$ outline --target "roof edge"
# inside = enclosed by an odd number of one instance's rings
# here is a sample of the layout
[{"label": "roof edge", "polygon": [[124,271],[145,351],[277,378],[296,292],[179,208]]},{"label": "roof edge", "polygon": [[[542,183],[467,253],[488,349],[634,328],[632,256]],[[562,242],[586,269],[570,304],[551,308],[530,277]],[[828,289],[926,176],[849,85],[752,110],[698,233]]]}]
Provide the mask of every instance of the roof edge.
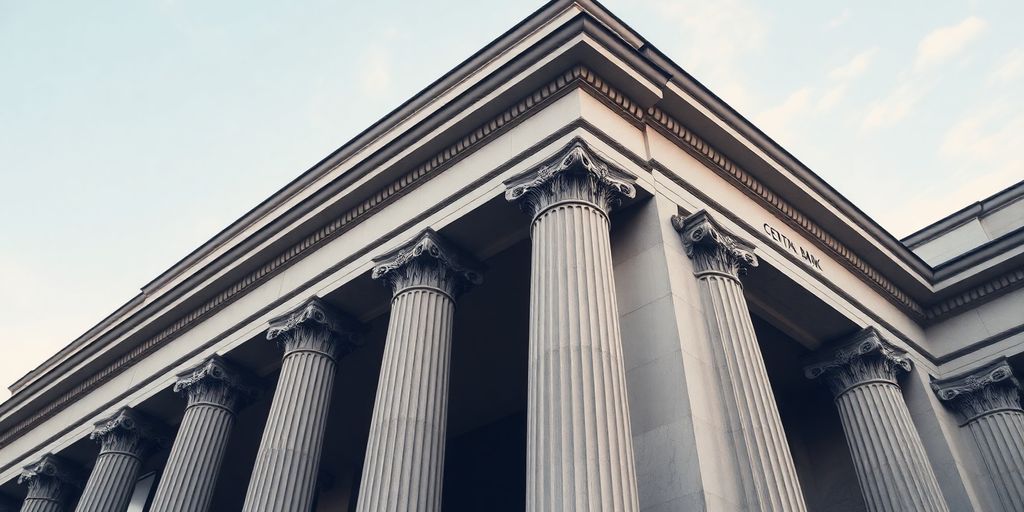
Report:
[{"label": "roof edge", "polygon": [[1024,180],[1021,181],[988,197],[973,203],[928,225],[905,237],[900,242],[912,249],[936,238],[972,220],[986,215],[1024,196]]}]

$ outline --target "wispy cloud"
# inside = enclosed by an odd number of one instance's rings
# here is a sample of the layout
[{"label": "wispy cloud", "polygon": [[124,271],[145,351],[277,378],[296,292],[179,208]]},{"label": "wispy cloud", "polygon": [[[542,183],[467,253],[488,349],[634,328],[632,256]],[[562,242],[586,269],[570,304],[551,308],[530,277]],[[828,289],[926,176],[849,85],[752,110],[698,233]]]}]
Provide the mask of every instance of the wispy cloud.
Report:
[{"label": "wispy cloud", "polygon": [[755,8],[744,0],[722,0],[717,2],[665,0],[652,0],[650,5],[667,22],[677,27],[679,36],[678,44],[665,50],[684,67],[710,86],[728,102],[741,110],[751,105],[752,101],[744,83],[742,62],[749,56],[760,51],[764,46],[768,31],[767,18]]},{"label": "wispy cloud", "polygon": [[827,30],[832,30],[844,25],[848,22],[852,15],[852,10],[848,7],[842,10],[838,15],[831,19],[824,25]]},{"label": "wispy cloud", "polygon": [[942,157],[962,160],[962,164],[970,164],[973,168],[971,172],[987,170],[991,171],[1008,168],[1016,170],[1019,176],[1024,176],[1024,155],[1019,150],[1024,144],[1024,108],[1016,107],[1010,100],[996,99],[983,106],[970,111],[949,128],[945,134],[939,151]]},{"label": "wispy cloud", "polygon": [[380,98],[388,95],[394,83],[393,77],[394,75],[393,52],[401,35],[401,31],[396,27],[392,26],[381,29],[373,43],[367,46],[363,52],[358,67],[357,74],[361,91],[364,95],[375,98]]},{"label": "wispy cloud", "polygon": [[937,28],[926,35],[919,42],[911,69],[901,74],[893,89],[883,96],[869,105],[862,121],[862,129],[871,130],[892,125],[904,120],[929,91],[932,82],[928,77],[945,62],[963,52],[971,42],[978,38],[987,27],[987,21],[971,15],[955,25]]},{"label": "wispy cloud", "polygon": [[821,95],[816,103],[816,108],[818,112],[825,113],[834,109],[844,98],[849,87],[848,82],[841,82],[830,87]]},{"label": "wispy cloud", "polygon": [[918,45],[914,66],[916,70],[924,70],[936,66],[944,61],[961,53],[968,45],[982,34],[988,25],[986,21],[975,16],[971,16],[954,25],[935,29],[924,37]]},{"label": "wispy cloud", "polygon": [[1024,49],[1020,48],[1016,48],[1005,55],[989,76],[988,81],[991,84],[997,84],[999,85],[1012,83],[1024,76]]},{"label": "wispy cloud", "polygon": [[894,202],[884,216],[886,226],[898,236],[909,233],[945,216],[958,208],[1010,186],[1024,177],[1024,155],[1018,151],[1024,144],[1024,108],[1009,99],[994,99],[970,110],[947,129],[937,150],[937,168],[945,170],[944,174],[904,194],[903,201]]},{"label": "wispy cloud", "polygon": [[913,81],[904,81],[884,97],[871,103],[863,119],[862,126],[867,129],[873,129],[897,123],[905,118],[927,92],[927,86]]},{"label": "wispy cloud", "polygon": [[812,103],[814,91],[811,87],[803,87],[793,92],[780,103],[763,111],[756,116],[757,124],[770,135],[780,140],[793,140],[792,126],[797,119],[807,113]]},{"label": "wispy cloud", "polygon": [[878,47],[867,49],[857,54],[844,64],[834,68],[828,73],[831,83],[821,95],[816,103],[816,108],[819,113],[829,112],[842,102],[852,82],[864,74],[869,69],[878,51]]},{"label": "wispy cloud", "polygon": [[379,46],[369,48],[364,55],[359,68],[358,77],[362,93],[366,95],[376,97],[386,94],[392,83],[392,68],[390,51],[386,47]]},{"label": "wispy cloud", "polygon": [[864,74],[870,67],[879,48],[869,48],[855,55],[847,61],[831,69],[820,81],[800,87],[789,95],[780,103],[761,111],[756,117],[758,124],[765,130],[781,140],[786,140],[790,138],[793,125],[804,115],[829,113],[842,102],[852,82]]},{"label": "wispy cloud", "polygon": [[877,47],[865,50],[856,55],[846,63],[831,70],[828,77],[837,80],[849,80],[860,76],[867,70],[878,51]]}]

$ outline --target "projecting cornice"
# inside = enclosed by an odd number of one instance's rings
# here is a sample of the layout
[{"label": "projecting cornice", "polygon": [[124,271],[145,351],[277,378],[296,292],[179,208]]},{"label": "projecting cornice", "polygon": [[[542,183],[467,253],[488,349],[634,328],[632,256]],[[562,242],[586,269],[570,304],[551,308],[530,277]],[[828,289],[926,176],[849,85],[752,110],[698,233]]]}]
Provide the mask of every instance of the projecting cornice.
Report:
[{"label": "projecting cornice", "polygon": [[882,296],[895,303],[919,320],[925,317],[924,309],[897,286],[798,209],[773,191],[689,129],[660,109],[652,106],[648,111],[648,122],[662,131],[678,144],[749,195],[755,198],[770,211],[783,218],[787,223],[794,224],[811,240],[830,253],[862,279],[880,291]]}]

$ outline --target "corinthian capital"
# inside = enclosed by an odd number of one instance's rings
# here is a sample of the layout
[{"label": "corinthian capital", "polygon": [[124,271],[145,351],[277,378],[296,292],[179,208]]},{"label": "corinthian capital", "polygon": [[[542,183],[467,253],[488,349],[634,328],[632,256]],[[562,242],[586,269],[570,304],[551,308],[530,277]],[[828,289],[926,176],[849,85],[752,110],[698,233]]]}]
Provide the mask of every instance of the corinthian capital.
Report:
[{"label": "corinthian capital", "polygon": [[838,396],[850,389],[859,385],[874,382],[884,382],[896,385],[898,372],[909,372],[912,368],[912,364],[906,353],[885,341],[874,327],[867,327],[839,346],[828,351],[823,359],[805,367],[805,376],[810,379],[824,378],[834,395]]},{"label": "corinthian capital", "polygon": [[722,273],[738,279],[739,275],[748,268],[758,266],[758,261],[753,252],[753,246],[747,242],[730,234],[723,228],[703,209],[685,218],[677,215],[672,217],[672,225],[680,234],[687,255],[694,261],[696,274],[710,273]]},{"label": "corinthian capital", "polygon": [[63,503],[67,502],[76,489],[80,488],[82,484],[81,471],[76,466],[62,458],[51,454],[46,454],[36,462],[24,467],[18,479],[18,484],[24,484],[28,486],[28,493],[26,499],[44,499]]},{"label": "corinthian capital", "polygon": [[411,287],[429,287],[436,288],[453,297],[471,285],[481,284],[482,280],[479,264],[450,244],[433,230],[428,228],[406,244],[374,259],[372,279],[382,279],[391,285],[394,294]]},{"label": "corinthian capital", "polygon": [[625,198],[635,198],[635,176],[610,164],[601,158],[580,138],[573,140],[559,156],[534,169],[522,173],[505,182],[506,188],[505,198],[509,201],[519,203],[523,209],[535,217],[554,204],[565,201],[582,202],[592,204],[607,214]]},{"label": "corinthian capital", "polygon": [[101,444],[101,451],[114,451],[133,454],[140,457],[149,450],[162,444],[165,440],[162,429],[152,420],[143,414],[129,408],[122,408],[111,417],[96,423],[90,438]]},{"label": "corinthian capital", "polygon": [[981,367],[963,374],[944,379],[933,380],[931,386],[941,400],[948,403],[959,413],[965,424],[984,415],[1002,411],[1021,411],[1020,394],[1020,384],[1015,377],[1005,357]]},{"label": "corinthian capital", "polygon": [[317,297],[313,297],[288,313],[272,319],[266,336],[268,340],[275,340],[285,349],[286,354],[297,350],[316,351],[335,359],[346,354],[359,345],[361,328],[356,321],[334,309]]},{"label": "corinthian capital", "polygon": [[244,401],[255,393],[255,389],[249,385],[251,379],[235,368],[218,355],[213,355],[198,365],[178,375],[173,388],[174,392],[186,394],[189,406],[204,403],[218,405],[233,411]]}]

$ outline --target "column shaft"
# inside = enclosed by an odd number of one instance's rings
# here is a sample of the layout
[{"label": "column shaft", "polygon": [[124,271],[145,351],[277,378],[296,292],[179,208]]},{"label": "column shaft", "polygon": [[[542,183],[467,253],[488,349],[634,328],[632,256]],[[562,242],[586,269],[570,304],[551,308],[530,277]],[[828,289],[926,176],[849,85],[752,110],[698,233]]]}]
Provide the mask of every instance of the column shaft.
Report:
[{"label": "column shaft", "polygon": [[625,376],[611,259],[608,219],[604,212],[589,204],[576,202],[558,204],[541,213],[533,224],[528,400],[527,511],[561,510],[602,511],[638,510],[635,469],[625,385]]},{"label": "column shaft", "polygon": [[313,501],[319,463],[336,368],[334,360],[323,354],[307,351],[296,351],[284,357],[278,383],[254,467],[244,508],[246,512],[304,511],[309,509]]},{"label": "column shaft", "polygon": [[709,273],[701,276],[699,280],[709,332],[714,343],[722,385],[732,396],[731,413],[736,423],[733,431],[743,478],[748,510],[794,511],[806,509],[799,481],[763,359],[740,283],[736,278]]},{"label": "column shaft", "polygon": [[236,409],[241,401],[253,392],[245,383],[245,379],[219,356],[214,355],[195,367],[179,375],[173,391],[187,394],[188,403],[151,507],[150,512],[206,512],[210,506],[234,421]]},{"label": "column shaft", "polygon": [[187,408],[183,418],[151,508],[151,512],[206,512],[211,502],[234,420],[234,414],[222,406],[201,404]]},{"label": "column shaft", "polygon": [[948,512],[948,507],[896,380],[898,374],[909,372],[913,366],[905,353],[885,341],[874,328],[866,328],[836,348],[830,350],[821,361],[805,367],[805,375],[810,379],[823,378],[833,393],[867,509],[873,512]]},{"label": "column shaft", "polygon": [[396,511],[440,511],[446,429],[449,368],[454,304],[448,295],[425,289],[414,289],[398,295],[394,299],[371,427],[358,507],[359,512]]},{"label": "column shaft", "polygon": [[126,510],[137,480],[142,460],[135,454],[108,451],[100,454],[97,458],[94,466],[76,509],[77,512],[121,512]]},{"label": "column shaft", "polygon": [[142,415],[130,409],[124,408],[109,419],[99,422],[90,437],[101,443],[101,449],[75,510],[79,512],[121,512],[126,510],[137,481],[144,455],[161,441],[152,423]]},{"label": "column shaft", "polygon": [[449,373],[455,304],[454,296],[469,284],[481,282],[475,265],[433,231],[428,229],[408,243],[374,260],[373,279],[382,279],[392,286],[393,295],[389,325],[364,465],[357,510],[361,512],[435,512],[440,510],[446,435]]},{"label": "column shaft", "polygon": [[634,176],[604,160],[581,139],[575,139],[557,157],[506,182],[506,199],[518,202],[533,218],[531,229],[532,245],[527,417],[527,511],[635,511],[639,509],[635,466],[609,234],[609,213],[625,198],[635,197]]},{"label": "column shaft", "polygon": [[1024,511],[1024,411],[1020,403],[1020,383],[1013,375],[1013,371],[1005,357],[1000,357],[994,361],[961,375],[933,381],[932,386],[940,399],[950,404],[961,417],[977,443],[979,454],[985,465],[1003,509],[1007,511]]},{"label": "column shaft", "polygon": [[943,511],[947,510],[939,485],[929,463],[921,441],[914,426],[898,386],[888,382],[875,381],[857,386],[848,390],[835,399],[868,510],[879,512],[894,511]]},{"label": "column shaft", "polygon": [[47,454],[38,461],[24,468],[17,482],[28,486],[27,493],[20,510],[24,512],[64,512],[71,509],[68,504],[72,501],[74,494],[81,486],[78,469],[73,466],[58,456]]},{"label": "column shaft", "polygon": [[804,511],[806,507],[799,481],[743,291],[740,276],[747,268],[758,266],[751,244],[729,234],[704,210],[684,218],[677,216],[673,218],[674,227],[679,231],[688,256],[692,259],[705,311],[705,320],[712,343],[719,381],[725,398],[734,442],[733,452],[739,471],[747,510],[780,511]]},{"label": "column shaft", "polygon": [[21,512],[62,512],[66,510],[63,503],[47,499],[35,497],[37,498],[26,498],[21,508]]},{"label": "column shaft", "polygon": [[267,339],[281,339],[285,352],[277,385],[250,481],[243,510],[250,512],[308,511],[313,503],[324,436],[336,371],[335,359],[350,348],[354,329],[352,322],[340,316],[315,297],[288,315],[272,320]]},{"label": "column shaft", "polygon": [[1000,500],[1007,511],[1024,510],[1024,412],[1017,410],[1005,410],[985,415],[970,422],[968,426],[979,448],[981,456],[995,485]]}]

